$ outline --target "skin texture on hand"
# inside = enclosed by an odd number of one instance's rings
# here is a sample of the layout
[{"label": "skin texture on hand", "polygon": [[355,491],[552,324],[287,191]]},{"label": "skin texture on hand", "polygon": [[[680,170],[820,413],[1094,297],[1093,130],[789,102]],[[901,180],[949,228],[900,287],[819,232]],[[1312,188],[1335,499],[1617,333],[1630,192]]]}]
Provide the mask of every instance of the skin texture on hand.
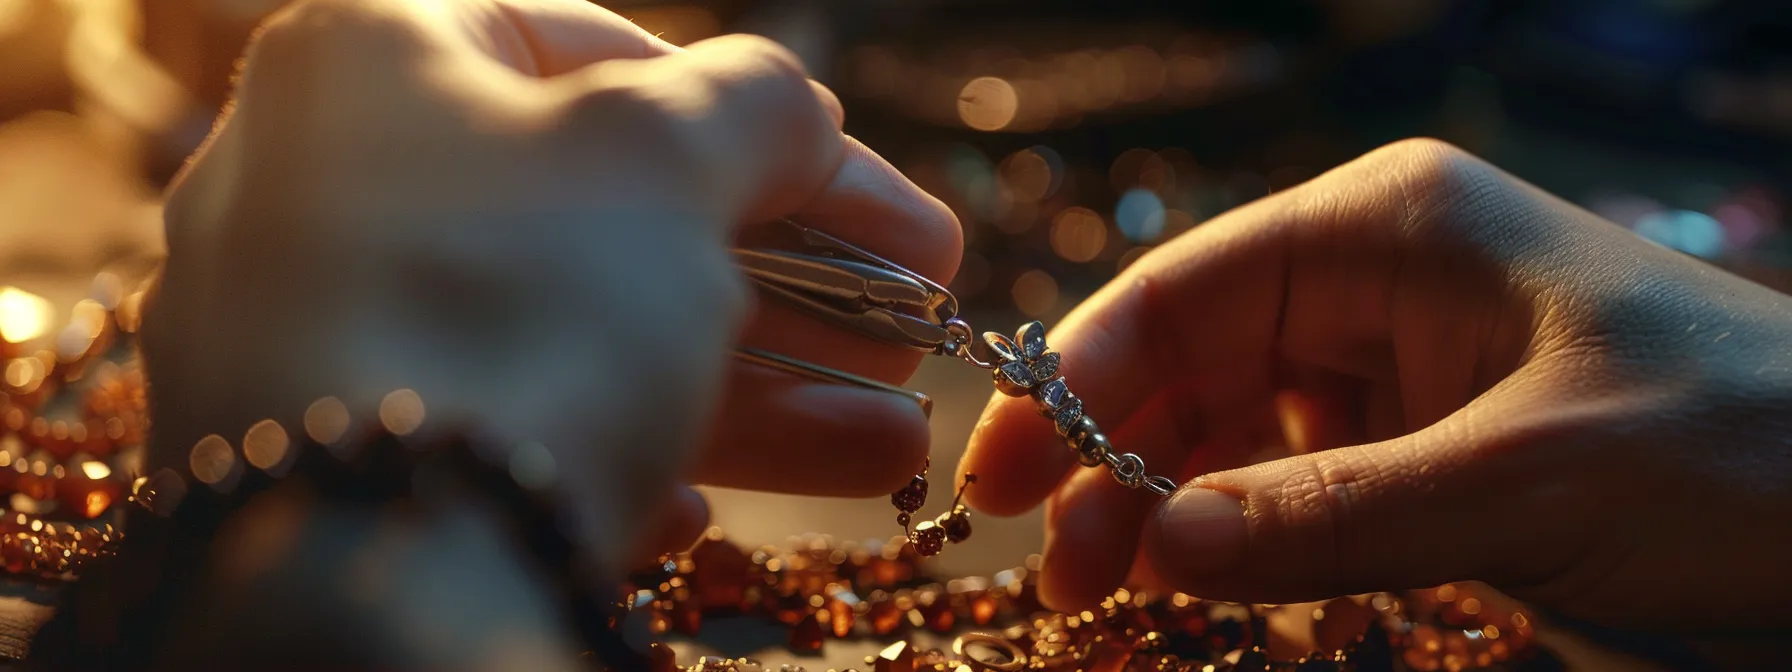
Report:
[{"label": "skin texture on hand", "polygon": [[[1060,608],[1091,604],[1126,580],[1224,600],[1287,603],[1353,593],[1478,579],[1565,614],[1607,625],[1679,632],[1787,626],[1785,569],[1792,561],[1792,299],[1651,244],[1440,142],[1416,139],[1383,148],[1305,184],[1227,213],[1150,253],[1069,316],[1049,338],[1063,352],[1063,374],[1120,450],[1139,453],[1150,468],[1192,481],[1166,502],[1121,487],[1103,470],[1082,470],[1025,398],[993,400],[959,469],[980,475],[970,503],[995,514],[1015,514],[1045,501],[1048,533],[1041,595]],[[1276,438],[1298,454],[1256,465],[1259,450]]]},{"label": "skin texture on hand", "polygon": [[[734,365],[727,351],[744,342],[890,382],[909,376],[920,358],[754,302],[727,249],[767,222],[786,216],[845,238],[944,282],[954,273],[962,239],[950,211],[841,131],[840,103],[785,50],[759,37],[725,37],[675,49],[619,16],[579,0],[305,0],[271,18],[247,51],[234,101],[168,195],[165,214],[169,256],[143,329],[157,425],[153,463],[185,467],[185,450],[208,433],[236,442],[253,422],[270,416],[291,427],[312,400],[330,394],[365,414],[396,387],[419,391],[433,421],[464,421],[507,441],[539,441],[553,450],[559,478],[587,519],[579,532],[605,552],[605,567],[688,542],[707,512],[687,482],[837,495],[871,495],[900,487],[926,450],[926,420],[911,402],[888,395],[831,387]],[[836,445],[850,435],[858,444],[849,469]]]}]

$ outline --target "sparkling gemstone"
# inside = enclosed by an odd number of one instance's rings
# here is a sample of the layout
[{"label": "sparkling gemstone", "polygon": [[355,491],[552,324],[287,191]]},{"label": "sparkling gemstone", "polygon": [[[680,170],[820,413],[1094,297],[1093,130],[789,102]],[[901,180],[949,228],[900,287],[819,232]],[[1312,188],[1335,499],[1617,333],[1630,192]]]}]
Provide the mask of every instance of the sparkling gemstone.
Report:
[{"label": "sparkling gemstone", "polygon": [[707,534],[690,553],[692,568],[687,579],[696,595],[701,609],[736,609],[742,606],[747,582],[751,579],[750,571],[752,564],[750,556],[718,534]]},{"label": "sparkling gemstone", "polygon": [[882,650],[876,657],[873,664],[873,672],[915,672],[916,668],[915,661],[917,651],[905,641],[892,644]]},{"label": "sparkling gemstone", "polygon": [[1032,361],[1029,368],[1034,381],[1046,381],[1053,380],[1058,373],[1061,357],[1059,353],[1047,353]]},{"label": "sparkling gemstone", "polygon": [[1042,412],[1049,414],[1057,409],[1071,394],[1067,384],[1062,378],[1050,380],[1036,389],[1034,393]]},{"label": "sparkling gemstone", "polygon": [[907,486],[891,495],[891,502],[899,511],[911,514],[919,510],[925,503],[928,493],[929,485],[924,476],[914,475]]},{"label": "sparkling gemstone", "polygon": [[1054,418],[1056,427],[1060,436],[1067,436],[1083,416],[1082,405],[1082,400],[1073,397],[1056,411]]},{"label": "sparkling gemstone", "polygon": [[1038,321],[1032,321],[1020,327],[1016,335],[1016,341],[1020,344],[1021,354],[1024,359],[1035,360],[1045,353],[1047,347],[1046,342],[1044,325]]},{"label": "sparkling gemstone", "polygon": [[916,552],[923,556],[931,556],[939,554],[943,550],[947,536],[947,531],[933,521],[923,521],[915,527],[912,542]]},{"label": "sparkling gemstone", "polygon": [[835,637],[842,638],[848,637],[851,633],[854,621],[854,610],[846,601],[838,598],[830,598],[827,603],[827,607],[829,614],[830,628]]},{"label": "sparkling gemstone", "polygon": [[813,652],[821,650],[825,637],[825,633],[817,615],[812,614],[803,618],[794,626],[790,630],[788,644],[792,650],[800,652]]},{"label": "sparkling gemstone", "polygon": [[903,614],[893,598],[886,596],[884,600],[874,599],[869,609],[868,613],[874,634],[882,636],[896,631],[901,625],[903,621]]},{"label": "sparkling gemstone", "polygon": [[1025,394],[1039,382],[1034,376],[1031,369],[1025,362],[1015,361],[1001,364],[994,374],[997,384],[1003,392],[1012,396],[1020,396]]},{"label": "sparkling gemstone", "polygon": [[945,531],[947,540],[953,543],[963,542],[971,536],[972,530],[969,511],[962,505],[956,505],[953,510],[940,516],[935,522]]},{"label": "sparkling gemstone", "polygon": [[1242,651],[1232,669],[1236,672],[1269,672],[1270,668],[1269,656],[1261,648],[1252,648]]},{"label": "sparkling gemstone", "polygon": [[925,591],[918,594],[916,601],[916,610],[921,617],[926,628],[938,633],[949,633],[953,628],[956,621],[956,616],[946,595],[939,591]]},{"label": "sparkling gemstone", "polygon": [[994,596],[986,592],[980,592],[969,600],[970,612],[974,623],[978,625],[986,625],[993,621],[998,611],[998,603]]}]

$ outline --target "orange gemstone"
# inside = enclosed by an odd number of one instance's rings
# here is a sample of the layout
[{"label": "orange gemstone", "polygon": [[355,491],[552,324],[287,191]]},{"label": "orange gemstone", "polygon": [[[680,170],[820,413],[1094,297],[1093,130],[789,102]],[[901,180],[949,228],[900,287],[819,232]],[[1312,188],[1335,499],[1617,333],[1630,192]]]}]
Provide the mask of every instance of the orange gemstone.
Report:
[{"label": "orange gemstone", "polygon": [[701,610],[687,600],[674,601],[669,613],[671,627],[678,632],[689,635],[695,635],[699,633],[702,620]]},{"label": "orange gemstone", "polygon": [[675,653],[667,646],[661,643],[655,642],[650,645],[650,657],[649,672],[678,672]]},{"label": "orange gemstone", "polygon": [[830,598],[828,602],[827,607],[830,617],[830,627],[835,637],[844,638],[851,634],[854,619],[853,608],[845,601],[838,598]]},{"label": "orange gemstone", "polygon": [[739,609],[745,600],[745,589],[750,578],[751,557],[713,531],[704,537],[690,553],[693,568],[687,579],[691,585],[702,609]]},{"label": "orange gemstone", "polygon": [[894,599],[886,595],[883,600],[874,599],[870,607],[869,611],[873,632],[878,635],[887,635],[897,630],[903,622],[902,610],[896,605]]},{"label": "orange gemstone", "polygon": [[994,619],[998,609],[998,604],[995,598],[987,592],[980,592],[970,600],[970,609],[973,622],[978,625],[987,625]]},{"label": "orange gemstone", "polygon": [[936,591],[918,592],[916,609],[922,618],[923,622],[928,629],[942,634],[951,632],[956,621],[956,617],[945,594]]},{"label": "orange gemstone", "polygon": [[874,672],[916,672],[916,650],[906,642],[898,642],[883,649],[874,660]]},{"label": "orange gemstone", "polygon": [[810,652],[819,651],[823,645],[825,634],[819,619],[813,614],[798,622],[790,631],[788,643],[792,650],[800,652]]}]

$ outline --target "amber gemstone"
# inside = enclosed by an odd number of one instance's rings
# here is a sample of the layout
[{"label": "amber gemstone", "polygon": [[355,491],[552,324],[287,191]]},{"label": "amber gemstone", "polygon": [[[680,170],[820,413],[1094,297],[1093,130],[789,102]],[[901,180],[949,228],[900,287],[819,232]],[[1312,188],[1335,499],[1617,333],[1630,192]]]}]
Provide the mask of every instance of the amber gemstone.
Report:
[{"label": "amber gemstone", "polygon": [[1239,656],[1237,662],[1231,669],[1235,672],[1268,672],[1270,668],[1270,661],[1268,656],[1262,649],[1254,648],[1243,651]]},{"label": "amber gemstone", "polygon": [[816,615],[812,614],[800,620],[790,631],[788,643],[790,649],[801,652],[812,652],[821,650],[824,641],[825,635],[822,625]]},{"label": "amber gemstone", "polygon": [[930,591],[919,594],[916,601],[916,609],[919,613],[923,622],[928,629],[942,634],[951,632],[956,621],[956,615],[951,607],[950,601],[945,594]]},{"label": "amber gemstone", "polygon": [[702,617],[701,609],[687,601],[681,600],[674,602],[668,615],[671,627],[678,632],[689,635],[695,635],[700,632]]},{"label": "amber gemstone", "polygon": [[1338,598],[1325,603],[1315,614],[1316,618],[1312,622],[1314,641],[1320,651],[1339,651],[1354,642],[1363,634],[1365,629],[1377,616],[1373,610],[1348,598]]},{"label": "amber gemstone", "polygon": [[650,645],[649,666],[649,672],[678,672],[675,652],[669,647],[661,643],[655,642]]},{"label": "amber gemstone", "polygon": [[693,588],[702,609],[736,609],[742,606],[752,564],[750,556],[718,534],[707,534],[689,553],[693,567],[687,579]]},{"label": "amber gemstone", "polygon": [[998,611],[998,604],[995,598],[987,592],[980,592],[968,600],[973,622],[978,625],[986,625],[993,621]]},{"label": "amber gemstone", "polygon": [[902,610],[897,606],[893,598],[885,595],[880,598],[874,594],[868,613],[873,632],[878,635],[887,635],[897,630],[903,622]]},{"label": "amber gemstone", "polygon": [[1090,653],[1089,660],[1085,669],[1089,672],[1122,672],[1128,669],[1135,658],[1141,658],[1148,659],[1153,657],[1147,654],[1136,655],[1132,648],[1117,642],[1104,642],[1095,645]]},{"label": "amber gemstone", "polygon": [[837,598],[830,598],[827,603],[827,608],[830,616],[829,625],[835,637],[843,638],[848,637],[851,633],[854,622],[853,607],[844,600]]},{"label": "amber gemstone", "polygon": [[898,642],[883,649],[876,657],[873,664],[873,672],[916,672],[916,650],[906,642]]}]

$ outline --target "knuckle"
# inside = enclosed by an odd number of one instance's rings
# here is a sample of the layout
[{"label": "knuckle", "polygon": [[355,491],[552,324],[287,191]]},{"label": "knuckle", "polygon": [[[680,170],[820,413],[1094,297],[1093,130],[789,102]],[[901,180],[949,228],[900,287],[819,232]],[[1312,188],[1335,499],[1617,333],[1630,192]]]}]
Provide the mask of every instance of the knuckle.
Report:
[{"label": "knuckle", "polygon": [[1373,201],[1386,209],[1383,217],[1374,218],[1417,240],[1434,236],[1498,239],[1509,234],[1505,226],[1514,222],[1510,182],[1499,170],[1479,158],[1447,142],[1430,138],[1411,138],[1386,145],[1354,161],[1345,178],[1358,184],[1377,185],[1385,194]]},{"label": "knuckle", "polygon": [[399,0],[300,0],[278,11],[261,24],[251,37],[245,56],[246,70],[273,60],[276,64],[330,62],[349,56],[359,63],[393,63],[392,57],[405,52],[414,51],[425,42],[418,22],[408,17],[409,9]]}]

